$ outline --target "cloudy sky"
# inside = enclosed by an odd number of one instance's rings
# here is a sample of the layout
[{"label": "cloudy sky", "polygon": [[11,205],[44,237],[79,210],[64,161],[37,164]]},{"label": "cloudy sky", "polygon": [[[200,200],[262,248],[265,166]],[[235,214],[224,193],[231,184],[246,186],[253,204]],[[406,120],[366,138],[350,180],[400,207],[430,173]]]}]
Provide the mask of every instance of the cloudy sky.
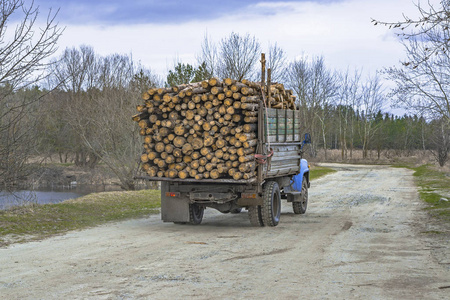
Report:
[{"label": "cloudy sky", "polygon": [[175,60],[187,63],[195,64],[205,33],[216,43],[233,32],[255,35],[265,50],[270,43],[276,43],[286,51],[290,60],[303,55],[310,57],[323,55],[327,66],[332,69],[343,70],[348,69],[363,69],[365,73],[373,74],[377,70],[397,64],[404,54],[403,49],[393,33],[384,27],[371,25],[371,18],[387,21],[402,20],[402,12],[409,16],[417,16],[414,0],[312,0],[308,1],[230,0],[215,1],[211,0],[193,0],[187,1],[171,0],[35,0],[35,4],[40,6],[42,12],[50,8],[60,10],[57,18],[61,26],[67,27],[59,43],[61,51],[67,47],[76,47],[83,44],[92,46],[97,53],[104,55],[115,53],[132,54],[133,58],[163,77],[173,66]]}]

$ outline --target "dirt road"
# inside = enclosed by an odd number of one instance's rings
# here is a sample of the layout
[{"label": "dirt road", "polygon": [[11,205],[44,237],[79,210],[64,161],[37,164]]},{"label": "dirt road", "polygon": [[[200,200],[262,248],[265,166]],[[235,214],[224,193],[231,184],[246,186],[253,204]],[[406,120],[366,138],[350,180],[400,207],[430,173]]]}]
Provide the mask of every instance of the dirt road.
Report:
[{"label": "dirt road", "polygon": [[425,234],[427,218],[413,183],[412,172],[402,169],[374,166],[334,165],[340,172],[314,181],[310,190],[310,202],[306,215],[293,215],[291,206],[284,202],[280,225],[272,228],[250,228],[246,212],[236,215],[224,215],[208,209],[201,226],[176,225],[161,222],[158,216],[103,226],[37,242],[14,245],[0,251],[0,299],[260,299],[450,299],[450,263],[445,256],[449,251],[449,243],[437,243],[431,234]]}]

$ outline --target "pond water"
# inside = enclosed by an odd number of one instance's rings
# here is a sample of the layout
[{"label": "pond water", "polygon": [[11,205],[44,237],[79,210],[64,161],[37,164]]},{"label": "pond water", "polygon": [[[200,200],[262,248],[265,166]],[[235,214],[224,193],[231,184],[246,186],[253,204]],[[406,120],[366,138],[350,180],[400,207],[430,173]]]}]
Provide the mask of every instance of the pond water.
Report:
[{"label": "pond water", "polygon": [[12,192],[6,192],[0,191],[0,209],[6,209],[15,206],[23,205],[29,203],[45,204],[54,203],[58,203],[66,200],[73,199],[95,192],[111,191],[116,190],[120,190],[120,188],[116,186],[98,186],[85,185],[81,186],[77,186],[69,188],[58,187],[46,188],[42,188],[35,190],[20,190]]}]

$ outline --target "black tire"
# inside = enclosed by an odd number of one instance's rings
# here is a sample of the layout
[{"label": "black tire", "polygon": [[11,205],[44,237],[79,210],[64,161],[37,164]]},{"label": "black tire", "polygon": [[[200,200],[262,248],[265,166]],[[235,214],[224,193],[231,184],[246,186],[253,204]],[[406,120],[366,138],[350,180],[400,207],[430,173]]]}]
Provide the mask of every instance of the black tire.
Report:
[{"label": "black tire", "polygon": [[262,216],[262,220],[265,226],[277,226],[280,220],[281,210],[281,199],[280,190],[276,181],[270,181],[265,184],[263,192],[263,204],[261,207]]},{"label": "black tire", "polygon": [[300,202],[292,202],[293,210],[295,214],[303,214],[306,212],[308,201],[308,186],[306,177],[303,177],[302,183],[301,200]]},{"label": "black tire", "polygon": [[264,224],[262,220],[261,206],[249,206],[248,209],[248,214],[251,225],[256,227],[260,227],[264,226]]},{"label": "black tire", "polygon": [[204,207],[200,206],[196,204],[190,204],[189,208],[190,216],[190,224],[197,225],[201,224],[204,213]]}]

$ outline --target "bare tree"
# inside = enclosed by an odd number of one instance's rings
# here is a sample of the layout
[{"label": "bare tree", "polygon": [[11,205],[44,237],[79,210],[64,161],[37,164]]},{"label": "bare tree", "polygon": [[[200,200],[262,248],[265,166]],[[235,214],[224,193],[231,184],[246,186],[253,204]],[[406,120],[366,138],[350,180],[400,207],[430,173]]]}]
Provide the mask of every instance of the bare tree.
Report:
[{"label": "bare tree", "polygon": [[328,127],[327,129],[328,122],[327,121],[330,106],[333,104],[337,91],[337,76],[325,67],[325,66],[323,57],[318,57],[311,63],[311,83],[309,101],[314,110],[314,114],[320,123],[321,128],[323,147],[326,160],[327,158],[327,141],[326,139]]},{"label": "bare tree", "polygon": [[447,121],[442,120],[435,120],[431,123],[432,131],[430,138],[432,146],[430,150],[432,154],[441,167],[443,167],[449,159],[450,145],[450,127]]},{"label": "bare tree", "polygon": [[383,25],[391,29],[396,30],[396,34],[403,40],[418,40],[426,41],[431,36],[435,36],[437,32],[440,37],[438,39],[432,38],[434,39],[433,43],[426,45],[420,59],[408,60],[402,64],[407,65],[411,65],[415,67],[419,64],[428,60],[434,55],[439,55],[448,52],[450,23],[450,1],[446,0],[439,1],[439,6],[433,5],[430,1],[426,2],[425,6],[418,2],[415,5],[419,13],[419,18],[411,18],[403,14],[403,21],[389,22],[372,19],[372,23],[375,25]]},{"label": "bare tree", "polygon": [[200,66],[204,65],[205,69],[208,74],[212,74],[212,76],[218,76],[218,53],[216,45],[211,41],[206,32],[201,46],[201,52],[197,57],[197,61]]},{"label": "bare tree", "polygon": [[438,5],[433,5],[429,2],[424,6],[419,3],[415,4],[421,17],[414,19],[404,16],[404,20],[392,23],[372,20],[375,25],[380,24],[399,30],[398,34],[405,49],[407,57],[400,67],[392,67],[385,70],[387,77],[397,83],[391,94],[397,105],[402,107],[428,119],[447,123],[446,129],[450,123],[450,90],[449,86],[450,78],[450,1],[444,0]]},{"label": "bare tree", "polygon": [[[130,122],[130,117],[135,113],[135,109],[140,99],[141,91],[131,88],[133,77],[139,72],[129,56],[115,54],[97,59],[100,72],[96,86],[99,92],[90,98],[90,107],[95,113],[89,120],[90,126],[80,126],[78,129],[85,145],[114,173],[119,180],[122,188],[128,190],[135,189],[135,183],[133,178],[136,173],[138,166],[137,158],[141,152],[141,144],[135,122]],[[154,86],[151,82],[147,87]],[[144,78],[139,78],[150,81]]]},{"label": "bare tree", "polygon": [[104,57],[97,55],[91,47],[83,46],[78,49],[66,49],[62,56],[53,67],[53,73],[57,81],[62,81],[59,91],[52,93],[57,99],[53,100],[64,103],[63,120],[69,124],[73,150],[75,154],[75,163],[80,166],[94,167],[101,160],[119,180],[123,189],[135,189],[133,177],[138,167],[137,158],[141,151],[140,140],[135,122],[131,122],[131,116],[135,114],[135,110],[143,91],[161,84],[160,80],[149,71],[135,65],[130,56],[115,54]]},{"label": "bare tree", "polygon": [[64,101],[65,108],[64,113],[64,120],[69,124],[73,131],[72,137],[74,144],[75,164],[78,166],[94,168],[99,161],[99,157],[83,142],[83,130],[86,130],[86,134],[93,134],[91,120],[95,118],[96,112],[90,108],[93,94],[98,89],[97,85],[100,77],[98,62],[93,48],[88,46],[80,46],[80,48],[67,48],[58,60],[55,59],[53,64],[50,69],[52,84],[60,83],[58,90],[65,93],[58,93],[54,92],[51,96],[57,96],[60,101]]},{"label": "bare tree", "polygon": [[[265,57],[266,61],[266,69],[271,69],[271,82],[283,82],[286,78],[286,71],[288,63],[287,58],[285,51],[276,44],[269,44]],[[255,79],[260,80],[261,76],[261,70],[259,67],[256,73]]]},{"label": "bare tree", "polygon": [[[198,64],[205,67],[205,73],[222,78],[227,78],[227,77],[241,81],[242,79],[259,80],[258,73],[260,69],[257,67],[261,51],[261,47],[259,42],[256,37],[249,34],[243,35],[233,32],[228,37],[222,38],[218,46],[205,34],[201,47],[201,53],[197,57]],[[268,67],[272,68],[277,81],[279,78],[280,68],[285,59],[285,52],[275,44],[274,46],[270,46],[270,52],[268,56]]]},{"label": "bare tree", "polygon": [[[25,170],[24,166],[29,154],[30,144],[33,140],[23,123],[29,110],[30,105],[40,99],[38,98],[21,97],[17,92],[39,82],[43,77],[43,72],[47,65],[46,60],[57,50],[56,43],[63,30],[55,22],[56,14],[50,10],[43,27],[38,27],[39,8],[32,5],[27,7],[22,0],[0,1],[0,139],[0,180],[3,184],[1,188],[6,187],[14,183],[18,177],[23,176]],[[9,23],[18,20],[16,27]]]},{"label": "bare tree", "polygon": [[448,83],[450,79],[450,55],[449,51],[450,41],[450,1],[446,0],[440,2],[440,7],[435,7],[429,1],[427,6],[416,5],[420,15],[418,19],[414,20],[404,15],[404,21],[392,23],[383,22],[372,20],[376,24],[380,24],[402,30],[397,34],[402,38],[401,42],[405,48],[407,56],[401,67],[394,67],[386,69],[386,73],[397,85],[391,95],[395,97],[397,104],[411,110],[415,113],[430,118],[443,118],[450,122],[450,104]]},{"label": "bare tree", "polygon": [[366,83],[362,87],[361,95],[357,104],[357,109],[361,114],[361,118],[359,130],[360,135],[362,143],[363,151],[363,158],[367,158],[368,154],[368,150],[372,139],[378,128],[376,125],[375,120],[377,114],[381,109],[385,101],[383,90],[380,80],[379,76],[375,76],[368,79]]},{"label": "bare tree", "polygon": [[280,82],[284,79],[287,62],[287,57],[285,51],[276,44],[270,44],[268,49],[267,62],[267,68],[271,68],[271,82]]},{"label": "bare tree", "polygon": [[353,151],[354,128],[355,110],[356,104],[359,103],[360,91],[360,81],[361,73],[356,70],[352,76],[348,70],[339,76],[338,94],[336,98],[336,102],[339,120],[339,136],[342,160],[347,159],[348,157],[348,143],[350,146],[350,158],[352,157]]},{"label": "bare tree", "polygon": [[236,33],[232,32],[229,37],[221,39],[219,51],[218,69],[217,74],[224,79],[228,77],[240,81],[244,79],[254,79],[257,71],[256,66],[259,60],[261,49],[260,44],[254,36],[253,37],[248,34],[242,36]]},{"label": "bare tree", "polygon": [[66,48],[65,50],[59,59],[54,59],[49,73],[51,74],[51,84],[55,84],[59,83],[59,86],[62,90],[70,92],[73,96],[81,94],[81,93],[94,87],[95,85],[97,73],[96,59],[94,49],[89,46],[83,45],[78,48]]},{"label": "bare tree", "polygon": [[286,71],[286,80],[288,87],[294,90],[298,97],[300,106],[304,116],[304,125],[306,130],[312,133],[313,142],[312,147],[313,156],[315,154],[317,145],[321,138],[326,155],[327,139],[326,141],[328,123],[326,122],[329,111],[337,92],[337,79],[336,74],[328,70],[325,66],[323,57],[318,57],[310,61],[306,56],[291,63]]},{"label": "bare tree", "polygon": [[307,91],[309,76],[309,67],[306,56],[301,58],[302,59],[297,59],[290,63],[286,71],[285,76],[286,83],[289,88],[294,90],[298,97],[299,105],[306,107],[307,105]]},{"label": "bare tree", "polygon": [[396,101],[397,105],[404,107],[420,115],[423,115],[429,118],[443,118],[450,122],[450,101],[449,97],[450,89],[448,84],[450,81],[450,57],[448,52],[443,52],[426,60],[422,61],[424,56],[427,55],[426,50],[427,45],[423,41],[410,40],[404,43],[407,54],[409,60],[417,62],[416,64],[404,65],[400,68],[396,67],[389,68],[385,71],[389,78],[396,83],[396,87],[391,94]]},{"label": "bare tree", "polygon": [[35,125],[36,131],[35,139],[37,140],[37,152],[42,157],[51,159],[54,154],[58,155],[60,163],[67,163],[71,161],[74,150],[78,147],[77,142],[76,134],[68,122],[66,117],[67,111],[67,102],[62,100],[68,96],[65,93],[59,90],[55,90],[50,93],[45,95],[44,99],[35,110],[39,116]]},{"label": "bare tree", "polygon": [[[302,121],[303,129],[307,132],[311,133],[314,140],[317,135],[313,128],[315,128],[312,123],[313,123],[313,119],[310,113],[308,99],[308,92],[310,76],[310,72],[306,57],[295,60],[289,64],[286,70],[285,75],[285,79],[286,85],[296,93],[297,97],[298,105],[302,114]],[[312,144],[314,147],[315,143]]]}]

